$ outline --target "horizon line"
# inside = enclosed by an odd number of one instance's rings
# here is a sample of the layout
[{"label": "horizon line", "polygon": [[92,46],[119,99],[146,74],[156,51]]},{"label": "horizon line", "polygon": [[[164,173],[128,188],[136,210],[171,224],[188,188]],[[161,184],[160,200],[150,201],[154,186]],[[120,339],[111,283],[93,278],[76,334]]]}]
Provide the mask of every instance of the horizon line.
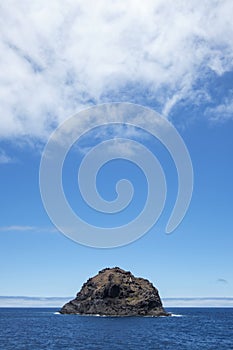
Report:
[{"label": "horizon line", "polygon": [[[39,307],[60,308],[67,302],[75,298],[76,297],[57,297],[59,296],[54,297],[22,296],[0,296],[0,308],[9,308],[13,307],[20,308],[26,307],[28,308]],[[164,308],[173,307],[233,307],[233,297],[165,297],[161,298]]]}]

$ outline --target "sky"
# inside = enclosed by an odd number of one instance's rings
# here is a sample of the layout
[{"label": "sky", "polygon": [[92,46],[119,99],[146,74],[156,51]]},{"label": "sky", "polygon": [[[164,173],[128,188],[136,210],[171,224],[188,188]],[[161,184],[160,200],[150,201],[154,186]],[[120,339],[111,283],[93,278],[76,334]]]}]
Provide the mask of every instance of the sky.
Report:
[{"label": "sky", "polygon": [[[211,1],[148,1],[143,4],[139,1],[98,1],[94,7],[92,1],[24,1],[18,2],[13,0],[0,5],[0,225],[0,296],[65,298],[74,296],[86,280],[103,268],[117,266],[130,271],[137,276],[149,278],[159,290],[162,297],[167,299],[192,300],[192,304],[200,305],[200,300],[223,300],[224,305],[232,305],[233,287],[232,269],[233,225],[232,217],[233,199],[233,136],[233,26],[232,22],[233,4],[231,0]],[[167,180],[167,196],[164,209],[157,223],[144,235],[134,242],[121,247],[105,249],[87,247],[71,240],[58,231],[45,211],[40,194],[39,179],[40,163],[44,148],[52,132],[71,116],[90,107],[109,102],[128,102],[141,105],[159,113],[175,127],[183,139],[189,152],[193,166],[194,182],[192,200],[183,221],[172,234],[165,234],[165,228],[176,198],[178,183],[174,162],[159,141],[142,131],[124,128],[99,128],[92,134],[84,135],[80,143],[73,147],[64,163],[63,176],[63,187],[68,201],[74,210],[86,221],[95,225],[109,228],[127,223],[139,214],[145,204],[147,188],[146,176],[137,166],[126,160],[117,159],[103,166],[97,177],[97,188],[103,199],[112,201],[116,198],[116,182],[125,177],[132,182],[135,192],[129,207],[117,214],[104,214],[92,209],[84,203],[77,185],[77,172],[81,162],[91,147],[111,137],[126,136],[141,143],[155,154],[160,162]],[[118,144],[119,155],[133,150]],[[86,128],[86,120],[80,117],[79,122],[80,128]],[[17,306],[22,303],[22,299],[16,299]]]}]

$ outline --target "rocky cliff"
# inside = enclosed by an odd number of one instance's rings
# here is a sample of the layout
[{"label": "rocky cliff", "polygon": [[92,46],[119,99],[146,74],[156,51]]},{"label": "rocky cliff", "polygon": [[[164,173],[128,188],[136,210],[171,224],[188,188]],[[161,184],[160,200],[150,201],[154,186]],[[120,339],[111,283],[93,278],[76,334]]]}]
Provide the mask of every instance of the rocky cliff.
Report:
[{"label": "rocky cliff", "polygon": [[131,272],[116,267],[114,268],[107,268],[100,271],[97,275],[90,279],[84,284],[74,300],[72,300],[63,306],[59,313],[63,314],[93,314],[113,316],[167,316],[169,315],[164,309],[157,289],[146,279],[134,277]]}]

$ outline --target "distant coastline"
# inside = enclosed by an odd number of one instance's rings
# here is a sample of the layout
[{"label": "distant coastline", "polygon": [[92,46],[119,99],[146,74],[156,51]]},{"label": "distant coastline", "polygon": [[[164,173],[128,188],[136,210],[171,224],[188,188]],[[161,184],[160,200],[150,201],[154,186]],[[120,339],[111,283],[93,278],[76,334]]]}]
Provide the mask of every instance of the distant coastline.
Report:
[{"label": "distant coastline", "polygon": [[[0,307],[53,307],[57,308],[61,307],[64,303],[69,301],[72,297],[71,296],[65,297],[41,297],[19,296],[0,296]],[[166,298],[162,298],[163,303],[165,307],[233,307],[233,297],[185,297],[175,298],[170,297]]]}]

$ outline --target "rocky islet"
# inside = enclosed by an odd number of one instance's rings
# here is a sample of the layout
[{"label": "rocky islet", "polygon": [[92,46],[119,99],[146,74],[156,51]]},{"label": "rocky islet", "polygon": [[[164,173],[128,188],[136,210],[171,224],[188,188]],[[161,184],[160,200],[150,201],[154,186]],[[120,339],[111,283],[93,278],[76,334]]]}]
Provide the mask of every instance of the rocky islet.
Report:
[{"label": "rocky islet", "polygon": [[65,314],[95,315],[110,316],[169,316],[169,314],[164,310],[158,291],[151,282],[146,279],[136,277],[130,272],[117,267],[112,268],[106,268],[102,270],[95,276],[88,279],[86,283],[84,283],[81,289],[77,294],[76,298],[67,303],[61,308],[60,313]]}]

